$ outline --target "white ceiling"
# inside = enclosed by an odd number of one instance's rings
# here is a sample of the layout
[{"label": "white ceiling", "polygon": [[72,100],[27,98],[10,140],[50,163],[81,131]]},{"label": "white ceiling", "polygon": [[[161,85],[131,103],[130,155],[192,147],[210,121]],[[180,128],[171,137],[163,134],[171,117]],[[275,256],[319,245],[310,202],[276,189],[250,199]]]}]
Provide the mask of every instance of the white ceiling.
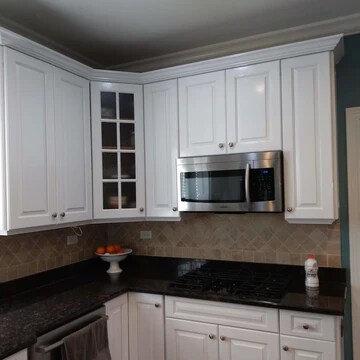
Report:
[{"label": "white ceiling", "polygon": [[95,66],[105,68],[198,47],[321,21],[327,20],[360,12],[360,0],[354,0],[0,0],[0,24],[21,33],[55,49]]}]

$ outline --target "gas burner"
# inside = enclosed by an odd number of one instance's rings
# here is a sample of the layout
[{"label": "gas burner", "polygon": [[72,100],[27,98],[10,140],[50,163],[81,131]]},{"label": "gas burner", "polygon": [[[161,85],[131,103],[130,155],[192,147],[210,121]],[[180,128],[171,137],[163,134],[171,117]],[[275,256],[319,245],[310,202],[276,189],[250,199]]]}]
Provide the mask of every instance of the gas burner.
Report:
[{"label": "gas burner", "polygon": [[203,266],[186,274],[181,276],[175,281],[169,285],[171,289],[195,292],[207,292],[220,295],[228,295],[246,299],[251,299],[278,303],[284,294],[290,279],[285,274],[257,272],[239,267],[235,268],[222,269],[203,264]]}]

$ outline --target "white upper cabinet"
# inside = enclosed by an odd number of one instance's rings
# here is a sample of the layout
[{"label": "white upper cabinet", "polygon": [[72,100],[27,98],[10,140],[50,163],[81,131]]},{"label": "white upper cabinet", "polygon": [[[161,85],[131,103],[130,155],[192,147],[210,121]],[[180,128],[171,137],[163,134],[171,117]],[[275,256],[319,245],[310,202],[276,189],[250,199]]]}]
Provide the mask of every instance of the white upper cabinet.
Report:
[{"label": "white upper cabinet", "polygon": [[227,148],[228,152],[240,153],[243,152],[281,150],[282,146],[281,135],[281,102],[280,79],[280,61],[275,61],[253,65],[232,69],[226,71],[226,94],[227,126]]},{"label": "white upper cabinet", "polygon": [[93,174],[94,218],[136,218],[145,216],[144,143],[143,116],[143,97],[141,85],[131,85],[91,82],[92,131]]},{"label": "white upper cabinet", "polygon": [[56,157],[58,173],[57,180],[57,206],[59,213],[59,222],[72,222],[92,219],[92,198],[90,126],[89,81],[59,69],[55,69],[55,121],[56,143]]},{"label": "white upper cabinet", "polygon": [[285,182],[285,217],[288,222],[299,223],[331,223],[338,218],[337,170],[335,114],[334,67],[332,53],[328,52],[282,60],[281,64],[282,74],[282,105],[283,127],[284,172]]},{"label": "white upper cabinet", "polygon": [[83,79],[16,51],[5,48],[5,115],[6,161],[7,220],[3,231],[70,222],[92,219],[91,191],[89,90],[89,82]]},{"label": "white upper cabinet", "polygon": [[226,133],[225,122],[226,118],[225,99],[225,71],[209,73],[199,75],[180,78],[178,83],[179,89],[179,128],[180,150],[180,157],[220,154],[226,152]]},{"label": "white upper cabinet", "polygon": [[162,82],[144,85],[145,150],[146,164],[146,213],[147,217],[178,217],[179,213],[177,209],[176,166],[176,161],[178,157],[178,115],[177,80],[171,80]]}]

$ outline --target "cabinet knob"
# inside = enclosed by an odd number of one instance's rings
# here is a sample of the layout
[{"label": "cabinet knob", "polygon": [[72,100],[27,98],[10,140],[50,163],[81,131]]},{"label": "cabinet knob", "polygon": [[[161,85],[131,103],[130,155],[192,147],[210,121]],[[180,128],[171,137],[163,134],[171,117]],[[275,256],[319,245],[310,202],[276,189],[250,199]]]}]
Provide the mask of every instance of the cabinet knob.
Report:
[{"label": "cabinet knob", "polygon": [[56,212],[51,215],[53,217],[51,218],[56,218],[57,217],[57,213]]},{"label": "cabinet knob", "polygon": [[215,335],[211,334],[209,334],[209,337],[211,340],[215,339]]},{"label": "cabinet knob", "polygon": [[285,345],[286,346],[284,346],[281,348],[285,351],[289,351],[289,347]]},{"label": "cabinet knob", "polygon": [[171,209],[175,212],[179,209],[176,207],[174,207]]},{"label": "cabinet knob", "polygon": [[225,341],[226,340],[225,336],[220,336],[220,340],[223,341]]},{"label": "cabinet knob", "polygon": [[160,304],[159,303],[155,303],[155,306],[156,308],[160,308]]},{"label": "cabinet knob", "polygon": [[293,208],[292,207],[288,207],[287,210],[287,212],[292,212],[293,210]]},{"label": "cabinet knob", "polygon": [[304,324],[303,327],[303,329],[307,330],[311,327],[307,324]]},{"label": "cabinet knob", "polygon": [[229,142],[229,144],[228,144],[230,148],[233,148],[234,147],[234,143],[233,142]]},{"label": "cabinet knob", "polygon": [[219,145],[218,145],[220,149],[224,148],[224,144],[223,143],[219,143]]},{"label": "cabinet knob", "polygon": [[65,216],[65,212],[61,212],[63,213],[60,213],[60,215],[63,219]]},{"label": "cabinet knob", "polygon": [[144,209],[142,206],[139,210],[140,210],[141,213],[142,211],[143,213]]}]

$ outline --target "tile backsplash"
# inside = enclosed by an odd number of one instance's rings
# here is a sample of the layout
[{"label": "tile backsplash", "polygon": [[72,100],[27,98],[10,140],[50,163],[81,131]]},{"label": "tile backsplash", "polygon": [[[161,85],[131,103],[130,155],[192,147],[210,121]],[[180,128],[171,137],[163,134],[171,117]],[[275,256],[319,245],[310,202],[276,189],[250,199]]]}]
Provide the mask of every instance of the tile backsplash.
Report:
[{"label": "tile backsplash", "polygon": [[25,234],[0,237],[0,282],[11,280],[73,263],[93,257],[96,247],[107,242],[107,225],[89,225],[87,226],[82,226],[83,235],[78,238],[78,243],[74,245],[67,245],[67,235],[73,235],[73,231],[69,228]]},{"label": "tile backsplash", "polygon": [[[132,248],[138,255],[202,258],[241,261],[259,262],[303,265],[308,253],[315,253],[320,266],[341,267],[340,234],[339,222],[329,225],[302,225],[288,224],[284,219],[284,214],[185,214],[180,222],[143,222],[108,224],[108,236],[109,242],[119,242],[124,246]],[[140,230],[152,230],[152,240],[140,240]]]}]

